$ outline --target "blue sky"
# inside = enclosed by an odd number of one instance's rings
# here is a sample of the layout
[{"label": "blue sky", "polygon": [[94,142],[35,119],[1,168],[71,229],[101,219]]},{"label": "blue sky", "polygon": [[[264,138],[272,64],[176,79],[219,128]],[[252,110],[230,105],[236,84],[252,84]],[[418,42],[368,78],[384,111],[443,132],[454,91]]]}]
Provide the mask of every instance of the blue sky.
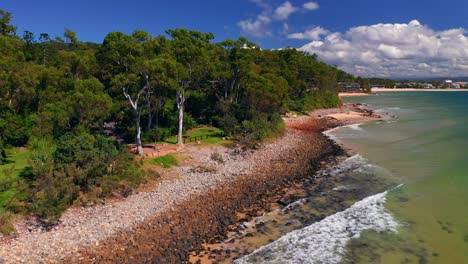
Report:
[{"label": "blue sky", "polygon": [[[451,41],[460,41],[459,54],[451,54],[461,58],[459,62],[455,62],[455,71],[450,63],[432,67],[431,61],[416,61],[419,66],[426,64],[432,68],[441,68],[434,72],[415,72],[411,75],[443,75],[468,72],[468,60],[464,46],[465,39],[460,40],[460,35],[465,37],[468,26],[468,0],[432,0],[420,1],[400,0],[386,1],[364,0],[319,0],[313,1],[257,0],[217,1],[213,0],[199,1],[156,1],[144,0],[122,1],[100,0],[83,0],[79,1],[63,0],[36,1],[26,0],[2,0],[0,8],[13,13],[13,23],[18,27],[19,35],[26,29],[38,34],[44,32],[54,36],[63,34],[65,28],[69,28],[76,32],[80,40],[100,43],[108,32],[115,31],[131,32],[135,29],[143,29],[155,35],[163,33],[165,29],[183,27],[214,33],[218,40],[237,37],[244,35],[265,48],[279,48],[290,46],[316,53],[326,61],[358,74],[390,76],[405,75],[404,71],[397,72],[392,63],[396,60],[407,60],[416,54],[402,54],[406,47],[397,45],[386,39],[376,39],[371,35],[377,31],[382,37],[390,27],[401,29],[400,24],[410,27],[410,21],[418,21],[416,30],[404,30],[398,34],[392,33],[395,37],[406,38],[405,34],[430,35],[437,40],[439,33],[454,29],[464,29],[449,37]],[[360,59],[354,58],[353,63],[359,63],[370,56],[372,61],[393,65],[388,71],[379,73],[346,65],[345,60],[352,59],[347,53],[362,52]],[[361,41],[374,41],[371,46],[359,47],[358,39],[352,39],[353,29],[362,26],[367,27]],[[352,49],[344,50],[337,50],[333,43],[352,44]],[[434,56],[433,61],[439,61],[441,56],[436,56],[431,47],[421,47]],[[328,51],[343,54],[342,58],[327,55]],[[373,48],[377,54],[363,54]],[[337,34],[341,34],[336,42],[331,41]],[[379,23],[387,25],[379,27]]]}]

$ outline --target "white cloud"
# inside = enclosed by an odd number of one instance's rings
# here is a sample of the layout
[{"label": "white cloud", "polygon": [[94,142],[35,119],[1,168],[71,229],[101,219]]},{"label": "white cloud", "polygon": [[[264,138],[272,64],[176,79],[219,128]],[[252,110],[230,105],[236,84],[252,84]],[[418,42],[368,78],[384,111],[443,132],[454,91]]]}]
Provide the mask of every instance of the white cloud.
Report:
[{"label": "white cloud", "polygon": [[299,10],[298,8],[293,6],[289,1],[286,1],[280,6],[275,9],[274,15],[275,19],[282,21],[283,20],[287,20],[291,14],[298,11]]},{"label": "white cloud", "polygon": [[271,35],[271,31],[268,26],[271,22],[271,19],[267,16],[262,14],[257,16],[258,17],[254,20],[250,19],[238,22],[238,25],[245,34],[256,37],[262,37],[266,36]]},{"label": "white cloud", "polygon": [[466,29],[451,29],[443,31],[437,31],[421,24],[417,19],[405,24],[379,24],[355,27],[344,33],[318,33],[322,31],[317,28],[301,33],[289,34],[290,38],[307,39],[314,40],[303,46],[301,50],[317,54],[319,58],[328,63],[337,65],[341,68],[354,74],[362,76],[397,77],[419,77],[466,76],[468,65],[468,40]]},{"label": "white cloud", "polygon": [[330,33],[329,31],[321,27],[315,27],[315,28],[308,30],[302,33],[293,33],[288,35],[288,38],[291,39],[301,39],[316,40],[320,40],[322,35],[326,35]]},{"label": "white cloud", "polygon": [[317,3],[313,2],[309,2],[304,4],[302,8],[294,6],[290,1],[285,1],[280,5],[275,8],[268,3],[264,0],[249,0],[253,3],[258,6],[261,10],[260,14],[253,18],[242,20],[237,23],[243,33],[250,36],[259,37],[263,37],[272,35],[272,29],[271,31],[272,24],[276,23],[283,22],[283,30],[277,31],[282,34],[286,34],[289,30],[289,26],[285,28],[286,22],[291,15],[300,11],[305,11],[314,10],[319,7]]},{"label": "white cloud", "polygon": [[308,2],[304,4],[303,7],[304,9],[309,10],[316,10],[320,8],[318,7],[320,7],[318,3],[314,2]]},{"label": "white cloud", "polygon": [[249,0],[254,3],[258,6],[263,9],[269,9],[270,7],[270,5],[262,0]]}]

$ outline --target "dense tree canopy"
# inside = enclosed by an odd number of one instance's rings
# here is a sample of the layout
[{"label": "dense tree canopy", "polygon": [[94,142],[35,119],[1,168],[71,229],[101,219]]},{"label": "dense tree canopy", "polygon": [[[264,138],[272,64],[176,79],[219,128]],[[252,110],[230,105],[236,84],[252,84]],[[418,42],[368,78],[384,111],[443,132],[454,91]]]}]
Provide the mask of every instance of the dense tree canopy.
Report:
[{"label": "dense tree canopy", "polygon": [[184,29],[168,30],[165,35],[153,36],[139,29],[132,34],[111,31],[101,44],[81,42],[75,32],[67,29],[62,37],[53,38],[46,33],[40,33],[37,37],[33,32],[25,31],[20,39],[16,34],[16,28],[10,24],[11,14],[0,10],[0,148],[28,146],[33,153],[30,173],[26,174],[31,191],[27,199],[35,204],[34,211],[43,216],[58,213],[50,208],[61,210],[79,199],[82,193],[99,191],[99,195],[104,195],[112,180],[137,183],[138,165],[128,153],[125,143],[136,143],[138,153],[143,154],[142,143],[163,140],[166,136],[178,135],[178,143],[182,144],[182,135],[189,128],[202,124],[210,124],[221,128],[227,136],[244,143],[254,143],[281,132],[283,128],[281,115],[289,111],[303,112],[317,108],[338,106],[337,82],[355,78],[349,74],[318,61],[316,57],[291,48],[280,50],[263,50],[256,44],[244,38],[215,43],[213,34]]}]

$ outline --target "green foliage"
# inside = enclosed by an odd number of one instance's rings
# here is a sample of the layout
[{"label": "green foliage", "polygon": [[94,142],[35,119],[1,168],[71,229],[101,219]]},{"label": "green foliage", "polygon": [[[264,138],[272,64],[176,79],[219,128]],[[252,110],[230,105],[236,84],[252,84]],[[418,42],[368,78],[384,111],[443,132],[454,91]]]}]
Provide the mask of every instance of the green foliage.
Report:
[{"label": "green foliage", "polygon": [[164,168],[169,168],[173,166],[177,166],[178,164],[178,162],[176,158],[172,155],[166,155],[150,160],[150,161],[152,164],[160,166]]},{"label": "green foliage", "polygon": [[21,150],[14,148],[13,149],[3,150],[7,157],[4,163],[0,165],[0,214],[4,212],[4,210],[8,209],[12,212],[22,211],[24,209],[17,207],[17,203],[23,196],[22,190],[23,186],[22,176],[28,169],[28,161],[30,153],[28,150]]},{"label": "green foliage", "polygon": [[49,219],[51,224],[55,222],[63,211],[71,205],[82,200],[88,200],[82,195],[100,189],[96,199],[102,199],[116,192],[120,191],[122,195],[128,195],[130,187],[136,187],[142,180],[144,175],[139,166],[125,150],[119,150],[115,142],[102,136],[93,136],[89,134],[78,135],[67,133],[58,140],[54,150],[39,140],[35,143],[32,157],[33,173],[34,177],[30,180],[30,187],[28,191],[28,198],[30,202],[30,209],[42,218]]},{"label": "green foliage", "polygon": [[325,91],[314,91],[312,92],[307,94],[304,98],[302,102],[301,101],[302,105],[301,111],[307,111],[324,108],[330,108],[338,106],[340,104],[340,100],[337,94]]},{"label": "green foliage", "polygon": [[[73,31],[66,29],[63,38],[42,33],[24,32],[23,38],[16,36],[16,28],[10,24],[11,14],[0,9],[0,147],[7,150],[7,157],[0,157],[0,181],[17,181],[0,192],[0,211],[5,201],[12,201],[9,208],[13,212],[21,212],[21,204],[27,205],[26,209],[54,222],[66,208],[73,204],[98,203],[110,195],[128,195],[144,178],[144,174],[132,155],[126,151],[126,143],[167,141],[176,143],[175,134],[179,133],[179,116],[183,114],[181,131],[190,137],[212,135],[202,143],[222,143],[225,136],[250,146],[256,146],[260,141],[277,136],[285,130],[281,115],[290,110],[301,111],[338,106],[340,102],[337,93],[337,81],[357,81],[355,77],[319,61],[316,56],[293,49],[263,50],[256,44],[245,38],[214,43],[214,34],[182,29],[167,30],[166,35],[153,36],[147,32],[138,30],[131,34],[111,31],[100,44],[80,42]],[[14,148],[28,145],[28,150],[14,153]]]},{"label": "green foliage", "polygon": [[248,120],[244,120],[241,124],[239,129],[240,131],[238,135],[236,136],[240,143],[248,147],[254,147],[260,142],[266,139],[275,137],[282,134],[285,128],[284,124],[280,116],[276,114],[269,119],[263,115],[255,115],[252,121]]},{"label": "green foliage", "polygon": [[[188,131],[183,135],[191,138],[209,136],[208,138],[204,138],[201,142],[211,144],[218,144],[223,142],[222,138],[225,136],[225,132],[220,129],[215,127],[207,126],[200,126],[202,127],[195,128]],[[172,137],[168,137],[163,140],[164,142],[169,143],[176,144],[177,140],[177,136],[170,136]]]},{"label": "green foliage", "polygon": [[5,11],[0,9],[0,35],[11,35],[15,34],[17,28],[9,24],[11,19],[11,13]]}]

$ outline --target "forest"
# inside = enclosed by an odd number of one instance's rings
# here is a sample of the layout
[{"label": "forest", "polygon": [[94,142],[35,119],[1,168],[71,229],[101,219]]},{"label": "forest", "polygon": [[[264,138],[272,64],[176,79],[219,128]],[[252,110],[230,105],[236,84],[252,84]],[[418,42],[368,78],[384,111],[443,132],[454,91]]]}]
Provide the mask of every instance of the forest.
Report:
[{"label": "forest", "polygon": [[[46,33],[35,34],[29,31],[19,33],[11,22],[11,14],[0,9],[0,152],[0,214],[33,214],[50,224],[54,224],[63,211],[70,206],[94,203],[117,193],[127,195],[148,176],[138,156],[144,154],[143,144],[160,142],[169,137],[177,137],[177,144],[183,144],[183,137],[187,130],[202,125],[209,125],[220,129],[225,136],[241,144],[251,145],[282,134],[284,127],[282,116],[288,112],[303,113],[313,109],[335,107],[341,103],[337,95],[337,82],[355,78],[351,75],[319,61],[316,55],[307,54],[292,48],[277,50],[262,50],[259,45],[244,38],[214,42],[214,34],[184,29],[167,30],[165,34],[154,36],[139,29],[130,34],[110,32],[100,44],[80,41],[75,32],[67,28],[62,36],[53,37]],[[130,152],[128,144],[135,144],[136,153]],[[16,163],[7,168],[1,165]]]}]

